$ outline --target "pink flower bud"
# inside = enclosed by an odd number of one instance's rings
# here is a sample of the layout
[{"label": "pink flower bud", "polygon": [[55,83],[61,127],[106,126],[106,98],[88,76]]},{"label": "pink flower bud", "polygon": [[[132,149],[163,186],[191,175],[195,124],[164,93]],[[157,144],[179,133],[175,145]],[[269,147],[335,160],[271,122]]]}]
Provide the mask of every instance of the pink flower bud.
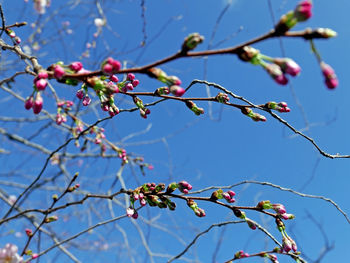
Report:
[{"label": "pink flower bud", "polygon": [[80,62],[74,62],[69,65],[70,69],[71,69],[76,72],[80,71],[83,67],[82,63]]},{"label": "pink flower bud", "polygon": [[39,257],[39,255],[35,253],[33,254],[32,255],[32,259],[35,259]]},{"label": "pink flower bud", "polygon": [[40,71],[38,75],[38,78],[41,79],[47,79],[48,77],[48,73],[45,71]]},{"label": "pink flower bud", "polygon": [[111,77],[110,75],[110,80],[116,83],[119,81],[118,77],[116,75],[112,75]]},{"label": "pink flower bud", "polygon": [[139,85],[140,81],[137,79],[133,80],[132,83],[133,87],[135,87]]},{"label": "pink flower bud", "polygon": [[135,79],[135,75],[131,73],[128,73],[127,76],[127,80],[133,81]]},{"label": "pink flower bud", "polygon": [[33,234],[32,230],[27,228],[28,229],[25,229],[26,234],[28,237],[32,235]]},{"label": "pink flower bud", "polygon": [[83,99],[85,95],[83,90],[81,89],[77,91],[76,94],[77,98],[82,99]]},{"label": "pink flower bud", "polygon": [[113,66],[110,64],[108,63],[104,65],[102,69],[102,71],[106,74],[112,74],[113,72]]},{"label": "pink flower bud", "polygon": [[145,206],[146,204],[146,200],[144,199],[140,199],[140,204],[141,206]]},{"label": "pink flower bud", "polygon": [[87,95],[86,95],[83,100],[83,105],[86,106],[90,104],[91,102],[91,98]]},{"label": "pink flower bud", "polygon": [[285,209],[284,205],[280,204],[272,204],[272,209],[274,210],[279,214],[284,214],[286,213],[286,209]]},{"label": "pink flower bud", "polygon": [[307,0],[300,2],[297,6],[294,11],[294,17],[297,18],[298,22],[300,22],[304,21],[308,19],[312,16],[312,10],[311,12],[312,7],[312,3],[310,0]]},{"label": "pink flower bud", "polygon": [[39,114],[41,112],[43,105],[43,100],[40,94],[41,93],[38,93],[35,100],[32,108],[33,108],[34,115],[35,114]]},{"label": "pink flower bud", "polygon": [[126,89],[129,90],[133,90],[134,88],[134,87],[131,83],[127,83],[125,86]]},{"label": "pink flower bud", "polygon": [[292,244],[290,240],[286,237],[283,237],[282,242],[283,250],[288,253],[292,248]]},{"label": "pink flower bud", "polygon": [[111,63],[113,67],[114,72],[115,71],[119,71],[121,68],[121,64],[118,60],[115,60]]},{"label": "pink flower bud", "polygon": [[276,64],[263,64],[264,67],[268,73],[278,84],[282,85],[286,85],[288,82],[288,80],[283,73],[280,67]]},{"label": "pink flower bud", "polygon": [[33,96],[28,97],[25,101],[25,105],[24,103],[25,109],[26,109],[28,110],[32,108],[34,103],[34,101]]},{"label": "pink flower bud", "polygon": [[37,89],[38,90],[40,91],[45,89],[47,85],[47,83],[46,79],[40,79],[36,81],[35,84],[35,85]]},{"label": "pink flower bud", "polygon": [[180,97],[187,91],[181,87],[176,85],[171,85],[169,89],[171,93],[175,95],[176,97]]},{"label": "pink flower bud", "polygon": [[299,65],[293,60],[289,58],[276,58],[272,61],[276,64],[281,68],[283,72],[288,74],[292,76],[296,76],[300,73],[301,69]]},{"label": "pink flower bud", "polygon": [[230,190],[226,192],[230,195],[231,198],[235,196],[236,195],[234,191]]},{"label": "pink flower bud", "polygon": [[329,89],[333,89],[337,87],[338,85],[338,80],[336,75],[332,67],[329,65],[323,62],[321,62],[320,65],[322,72],[325,78],[325,83]]},{"label": "pink flower bud", "polygon": [[63,68],[64,67],[59,66],[61,65],[56,65],[54,68],[54,76],[56,79],[60,79],[64,76],[65,72]]}]

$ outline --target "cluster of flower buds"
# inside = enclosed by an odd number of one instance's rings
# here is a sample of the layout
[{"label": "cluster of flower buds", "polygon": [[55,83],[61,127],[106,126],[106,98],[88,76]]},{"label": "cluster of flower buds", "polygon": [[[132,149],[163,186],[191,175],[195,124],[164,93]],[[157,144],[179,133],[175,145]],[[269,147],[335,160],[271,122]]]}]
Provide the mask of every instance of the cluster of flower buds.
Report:
[{"label": "cluster of flower buds", "polygon": [[156,185],[155,183],[145,183],[145,184],[135,189],[130,195],[130,201],[131,205],[127,210],[127,215],[135,219],[138,217],[137,213],[135,209],[135,203],[137,199],[142,207],[148,204],[152,207],[158,206],[160,208],[168,208],[172,211],[176,209],[176,204],[166,197],[162,195],[158,196],[157,194],[165,190],[165,184],[161,183]]},{"label": "cluster of flower buds", "polygon": [[252,120],[257,121],[261,121],[265,122],[266,121],[266,117],[257,113],[253,112],[253,110],[247,107],[243,107],[241,110],[242,113],[247,116],[251,118]]},{"label": "cluster of flower buds", "polygon": [[[27,98],[25,101],[25,109],[29,110],[30,109],[32,108],[34,114],[38,114],[41,112],[43,105],[43,99],[39,91],[38,93],[37,91],[36,95],[34,95],[34,94],[28,97]],[[35,100],[34,98],[35,97]]]},{"label": "cluster of flower buds", "polygon": [[223,93],[222,94],[221,92],[217,94],[215,98],[218,102],[223,103],[224,103],[224,104],[229,102],[229,96],[227,94]]},{"label": "cluster of flower buds", "polygon": [[38,75],[34,78],[33,82],[34,84],[34,88],[38,91],[40,91],[45,90],[45,89],[47,85],[48,73],[45,71],[43,70],[38,73]]},{"label": "cluster of flower buds", "polygon": [[290,108],[288,106],[286,102],[282,102],[276,103],[278,102],[270,101],[272,102],[267,102],[264,106],[265,108],[275,110],[281,112],[281,113],[286,112],[290,112]]},{"label": "cluster of flower buds", "polygon": [[73,107],[73,102],[71,101],[59,101],[57,104],[57,110],[56,119],[56,123],[59,125],[67,121],[67,117],[66,119],[67,114],[66,113],[71,110],[72,105]]},{"label": "cluster of flower buds", "polygon": [[250,256],[250,255],[242,250],[238,251],[236,254],[235,252],[234,259],[246,258]]},{"label": "cluster of flower buds", "polygon": [[183,53],[187,53],[189,51],[194,49],[200,44],[204,41],[204,37],[198,33],[191,33],[185,38],[181,48],[181,52]]},{"label": "cluster of flower buds", "polygon": [[21,41],[20,37],[16,36],[16,34],[12,29],[8,28],[5,29],[6,34],[10,37],[15,45],[17,45],[21,43]]},{"label": "cluster of flower buds", "polygon": [[17,255],[18,249],[18,247],[17,246],[13,244],[7,243],[4,248],[0,248],[0,262],[4,262],[19,263],[24,262],[22,257],[18,254]]},{"label": "cluster of flower buds", "polygon": [[254,48],[249,46],[244,46],[238,54],[239,58],[245,62],[249,62],[255,65],[259,65],[263,67],[266,71],[275,81],[277,83],[281,85],[286,85],[288,82],[286,75],[287,74],[294,77],[300,73],[301,69],[299,65],[293,60],[289,58],[276,58],[270,57],[260,53],[260,51]]},{"label": "cluster of flower buds", "polygon": [[268,200],[263,200],[265,201],[260,201],[257,206],[257,208],[262,209],[260,210],[272,209],[282,218],[286,220],[290,219],[294,219],[296,217],[292,214],[287,214],[286,211],[285,206],[282,204],[273,204]]},{"label": "cluster of flower buds", "polygon": [[337,87],[338,85],[338,80],[336,75],[332,67],[324,62],[322,61],[320,64],[321,69],[325,79],[325,83],[326,85],[329,89],[333,89]]},{"label": "cluster of flower buds", "polygon": [[299,22],[302,22],[308,20],[312,15],[312,1],[310,0],[304,0],[299,3],[294,10],[292,10],[285,14],[281,17],[279,22],[278,23],[275,27],[275,31],[277,35],[281,35],[283,34],[293,27]]},{"label": "cluster of flower buds", "polygon": [[104,74],[108,75],[112,75],[118,72],[121,68],[121,63],[117,60],[112,59],[114,58],[109,57],[104,61],[102,62],[101,69]]},{"label": "cluster of flower buds", "polygon": [[38,114],[41,112],[43,105],[43,99],[40,93],[41,91],[45,90],[45,89],[47,85],[48,73],[42,69],[34,79],[33,82],[33,90],[34,88],[32,95],[28,97],[25,101],[25,109],[30,110],[28,109],[33,109],[34,114]]},{"label": "cluster of flower buds", "polygon": [[190,199],[187,200],[187,205],[194,211],[195,215],[199,217],[203,217],[206,216],[205,211],[201,208],[199,208],[197,204],[194,200]]},{"label": "cluster of flower buds", "polygon": [[[178,97],[180,97],[184,94],[186,90],[179,86],[181,85],[181,81],[178,77],[174,76],[168,76],[164,71],[159,68],[157,68],[153,67],[148,70],[148,75],[153,78],[155,78],[165,84],[169,87],[169,92]],[[155,92],[155,94],[162,95],[164,94],[159,93],[158,88]],[[161,88],[160,92],[165,91],[166,93],[166,89],[162,88]]]},{"label": "cluster of flower buds", "polygon": [[145,118],[145,120],[150,113],[151,113],[149,109],[144,106],[142,100],[136,96],[135,97],[134,95],[133,100],[135,104],[139,109],[141,117]]},{"label": "cluster of flower buds", "polygon": [[198,115],[204,114],[204,110],[203,108],[199,108],[194,102],[190,100],[186,100],[185,103],[188,108],[196,114],[194,115],[200,116]]},{"label": "cluster of flower buds", "polygon": [[218,189],[211,194],[211,198],[210,199],[215,201],[221,199],[225,199],[228,203],[232,203],[236,201],[234,197],[236,195],[234,191],[230,190],[224,193],[222,189]]}]

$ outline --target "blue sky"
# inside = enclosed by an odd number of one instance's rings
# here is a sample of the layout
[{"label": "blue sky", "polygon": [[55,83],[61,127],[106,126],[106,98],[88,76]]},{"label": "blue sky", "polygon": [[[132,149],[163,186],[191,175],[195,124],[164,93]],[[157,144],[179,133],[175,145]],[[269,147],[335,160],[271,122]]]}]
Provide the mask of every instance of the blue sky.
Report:
[{"label": "blue sky", "polygon": [[[214,104],[211,113],[207,103],[197,103],[206,110],[206,115],[196,116],[181,103],[170,101],[151,108],[152,112],[147,120],[142,119],[137,112],[122,114],[102,123],[108,139],[143,157],[156,168],[142,176],[137,169],[126,168],[125,179],[130,188],[145,182],[189,181],[196,190],[212,185],[230,185],[245,180],[266,181],[309,194],[320,195],[333,199],[346,212],[350,211],[348,199],[349,168],[347,159],[328,159],[322,156],[309,141],[292,133],[289,129],[265,113],[267,123],[254,122],[235,109]],[[350,154],[348,97],[350,98],[347,61],[350,33],[346,23],[350,4],[346,1],[314,1],[314,16],[308,21],[297,25],[294,30],[301,30],[307,27],[329,27],[339,33],[335,39],[314,41],[323,59],[335,69],[340,83],[336,90],[329,90],[325,87],[319,67],[308,43],[301,39],[272,39],[253,45],[264,54],[275,57],[281,57],[282,49],[303,68],[300,76],[290,79],[290,86],[278,86],[260,67],[239,61],[235,55],[210,56],[206,64],[204,58],[189,58],[177,60],[160,67],[170,75],[178,75],[185,88],[194,79],[205,79],[217,83],[256,104],[262,104],[268,101],[286,101],[292,112],[279,114],[293,126],[311,136],[322,149],[331,154]],[[179,49],[185,36],[192,32],[198,32],[206,37],[197,50],[204,50],[208,47],[217,19],[229,1],[146,1],[146,48],[136,48],[143,39],[140,1],[104,1],[102,5],[110,29],[104,28],[88,58],[81,59],[87,69],[97,69],[101,61],[110,55],[125,62],[127,66],[142,65],[171,54]],[[91,43],[95,31],[94,18],[101,17],[92,1],[84,1],[77,7],[72,6],[73,1],[54,1],[41,18],[34,12],[32,4],[20,0],[1,1],[8,24],[27,20],[28,26],[15,30],[26,46],[33,31],[29,25],[37,21],[45,24],[41,34],[34,36],[43,48],[34,53],[44,67],[63,59],[67,63],[80,59],[87,42]],[[287,228],[303,253],[315,260],[324,245],[321,232],[307,215],[311,214],[321,224],[330,242],[334,242],[335,248],[327,254],[322,262],[346,262],[349,257],[346,252],[349,245],[349,225],[345,219],[331,204],[321,200],[304,198],[272,188],[255,185],[243,185],[233,189],[237,194],[237,204],[253,206],[262,199],[285,204],[288,212],[296,215],[296,219],[287,223]],[[152,209],[142,209],[139,214],[146,219],[157,218],[157,225],[178,231],[183,243],[156,228],[150,228],[141,219],[139,224],[149,236],[149,245],[155,253],[178,254],[196,235],[214,223],[235,219],[229,211],[209,204],[199,205],[206,210],[207,218],[198,218],[178,200],[178,209],[173,213]],[[235,0],[222,18],[212,43],[216,44],[230,36],[235,35],[216,48],[232,46],[269,31],[273,24],[268,1],[243,1]],[[186,254],[186,258],[197,258],[201,262],[210,262],[218,240],[223,239],[216,260],[221,263],[242,248],[251,254],[274,246],[266,241],[265,236],[241,225],[229,225],[225,230],[215,229],[197,241],[197,246]],[[29,183],[41,168],[46,156],[27,148],[22,148],[2,136],[0,147],[16,153],[0,157],[2,181]],[[66,164],[70,173],[80,171],[81,190],[103,193],[108,188],[120,164],[119,160],[73,159]],[[94,261],[128,262],[127,253],[118,245],[121,239],[119,232],[112,226],[81,237],[77,241],[91,245],[94,239],[103,240],[104,236],[119,249],[117,254],[111,247],[108,251],[89,252],[72,249],[83,263],[94,254]],[[61,231],[63,236],[80,231],[91,222],[97,223],[101,219],[94,215],[86,218],[88,205],[61,212],[61,217],[74,213],[83,215],[81,223],[75,216],[67,224],[57,223],[54,230]],[[1,116],[16,117],[33,117],[32,112],[25,111],[21,101],[7,102],[8,94],[1,90]],[[56,149],[65,139],[68,134],[51,127],[32,140],[45,144],[50,149]],[[134,255],[136,262],[149,262],[136,230],[129,219],[120,220],[120,226],[127,229],[138,254]],[[0,122],[0,126],[26,137],[36,133],[46,122],[24,124]],[[296,1],[271,1],[274,20],[295,6]],[[31,91],[31,77],[19,77],[13,89],[25,98]],[[137,75],[141,82],[138,91],[154,91],[161,84],[142,75]],[[50,81],[61,98],[74,99],[75,89]],[[272,221],[251,211],[248,216],[265,226],[279,238]],[[52,193],[38,192],[24,206],[43,205],[43,200],[49,201]],[[92,123],[98,118],[106,117],[98,107],[84,115],[84,121]],[[186,96],[206,96],[205,85],[195,85]],[[5,235],[0,239],[1,244],[12,241],[21,246],[23,239]],[[54,114],[55,108],[50,105],[53,97],[46,93],[44,108]],[[27,223],[19,220],[6,228],[21,231]],[[63,21],[70,21],[71,35],[61,30]],[[51,177],[58,169],[51,165],[43,176]],[[8,193],[17,195],[21,189],[2,186]],[[68,262],[67,256],[61,255],[57,262]],[[120,102],[121,108],[131,107],[130,102]],[[2,51],[2,61],[13,58]],[[293,262],[288,257],[279,257],[280,262]],[[23,64],[16,64],[9,71],[23,68]],[[117,215],[123,214],[123,210],[119,206],[114,210]],[[53,259],[59,251],[48,253],[48,258]],[[68,145],[68,151],[77,152],[74,145]],[[19,176],[7,176],[15,168]],[[122,139],[134,133],[138,134],[126,140]],[[155,258],[155,262],[164,262],[164,258]],[[105,220],[110,214],[101,214]],[[256,258],[246,262],[258,262]],[[62,10],[56,15],[54,10]],[[100,205],[105,209],[106,203]]]}]

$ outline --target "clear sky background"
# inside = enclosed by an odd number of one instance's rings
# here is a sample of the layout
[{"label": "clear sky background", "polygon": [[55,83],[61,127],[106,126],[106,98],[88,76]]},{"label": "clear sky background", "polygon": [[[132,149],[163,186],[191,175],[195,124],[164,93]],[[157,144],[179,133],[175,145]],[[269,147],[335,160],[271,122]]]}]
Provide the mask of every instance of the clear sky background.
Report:
[{"label": "clear sky background", "polygon": [[[141,155],[156,168],[142,176],[137,169],[126,169],[124,176],[129,188],[135,187],[145,182],[168,182],[186,180],[197,190],[213,185],[218,186],[230,185],[246,180],[265,181],[308,194],[324,196],[333,199],[346,214],[350,211],[349,196],[349,159],[331,159],[323,157],[309,141],[291,132],[288,128],[265,113],[267,121],[256,123],[233,108],[197,103],[206,110],[206,115],[196,116],[181,103],[171,101],[152,107],[148,120],[141,119],[137,112],[121,114],[103,123],[107,138],[131,152]],[[33,9],[33,3],[20,0],[1,0],[7,24],[24,21],[29,25],[15,31],[23,40],[22,46],[28,45],[30,36],[42,46],[38,51],[32,50],[44,67],[61,60],[67,63],[81,59],[87,69],[98,69],[101,61],[110,56],[125,62],[127,67],[146,64],[176,52],[181,46],[184,37],[193,32],[198,32],[206,38],[198,50],[233,46],[267,32],[281,15],[294,8],[296,1],[271,1],[272,10],[267,0],[233,1],[210,0],[176,1],[146,1],[146,44],[144,48],[138,48],[143,39],[140,1],[101,1],[108,25],[96,40],[96,49],[90,49],[90,56],[80,59],[88,44],[94,40],[94,18],[101,17],[92,1],[65,1],[53,0],[45,15],[38,16]],[[322,58],[335,69],[340,85],[334,90],[327,90],[322,74],[308,42],[301,39],[282,38],[265,41],[253,46],[264,54],[276,57],[282,57],[282,50],[302,67],[301,75],[290,79],[290,85],[280,87],[260,67],[241,62],[233,55],[181,59],[161,66],[170,75],[178,75],[185,88],[194,79],[203,79],[217,83],[256,104],[262,104],[271,101],[286,101],[292,112],[279,114],[294,127],[312,138],[328,154],[350,154],[349,127],[349,50],[350,33],[348,23],[348,12],[350,5],[348,1],[315,1],[313,15],[309,21],[297,25],[294,30],[301,30],[307,27],[329,27],[339,33],[335,39],[315,41]],[[245,184],[232,189],[237,193],[237,205],[253,206],[262,199],[284,204],[288,212],[296,215],[296,220],[286,222],[288,232],[296,240],[303,257],[315,260],[325,245],[322,230],[334,248],[320,262],[348,262],[350,258],[348,254],[350,226],[343,215],[330,203],[316,199],[305,198],[266,186]],[[178,200],[178,209],[172,213],[154,208],[141,210],[137,222],[146,234],[152,252],[176,255],[199,233],[214,223],[236,219],[229,211],[210,204],[199,204],[207,213],[206,218],[198,218]],[[228,260],[237,251],[242,249],[250,253],[273,248],[274,244],[261,233],[252,231],[245,225],[230,225],[223,229],[215,229],[199,239],[196,245],[185,257],[211,263],[218,241],[223,241],[216,257],[217,262]],[[46,157],[24,147],[20,152],[16,144],[0,136],[0,147],[16,153],[0,156],[1,187],[11,194],[18,195],[22,189],[4,186],[3,181],[28,183],[38,174]],[[75,255],[83,262],[130,262],[128,254],[120,245],[122,238],[120,233],[112,226],[80,237],[74,242],[92,249],[86,251],[73,248]],[[112,182],[121,160],[74,159],[67,163],[70,173],[80,171],[81,190],[104,193]],[[61,211],[60,218],[81,214],[81,222],[75,217],[66,222],[61,221],[54,227],[65,237],[84,229],[91,223],[110,218],[109,214],[85,218],[88,205]],[[8,99],[8,94],[0,90],[1,117],[33,117],[33,113],[24,110],[22,102]],[[150,262],[135,227],[127,218],[120,221],[137,253],[133,255],[137,262]],[[65,141],[67,134],[50,127],[33,140],[44,144],[48,149],[55,149]],[[0,121],[0,126],[28,138],[47,122],[22,124]],[[19,77],[13,87],[14,91],[25,97],[31,92],[31,77]],[[280,236],[272,220],[250,211],[248,216],[267,228],[280,240]],[[73,100],[76,89],[51,81],[60,97]],[[141,75],[137,75],[141,82],[138,91],[154,91],[161,83]],[[24,205],[29,207],[49,202],[52,192],[40,192]],[[89,123],[106,116],[99,108],[88,111],[84,120]],[[25,238],[10,234],[0,237],[0,246],[10,241],[22,246]],[[206,96],[206,86],[197,84],[185,96]],[[23,64],[5,65],[0,77],[8,77],[9,72],[23,68]],[[17,221],[6,229],[23,232],[25,221]],[[44,24],[41,33],[34,34],[30,25],[35,22]],[[55,114],[55,108],[49,103],[53,99],[46,95],[44,108]],[[60,251],[48,253],[42,262],[51,262]],[[5,52],[1,53],[1,63],[14,59]],[[120,108],[132,107],[131,102],[119,99]],[[44,175],[50,177],[58,170],[51,165]],[[167,234],[161,226],[179,234],[180,239]],[[159,228],[148,227],[148,219],[154,219]],[[69,20],[71,35],[61,24]],[[293,262],[290,258],[279,256],[279,262]],[[61,255],[56,262],[68,262],[68,257]],[[124,211],[118,206],[114,212],[120,216]],[[165,262],[164,258],[155,257],[154,262]],[[91,240],[99,240],[95,251]],[[253,258],[244,261],[257,262],[264,260]],[[73,144],[67,150],[77,152]],[[317,223],[310,219],[310,213]],[[100,248],[107,243],[107,249]],[[0,208],[1,213],[8,210]]]}]

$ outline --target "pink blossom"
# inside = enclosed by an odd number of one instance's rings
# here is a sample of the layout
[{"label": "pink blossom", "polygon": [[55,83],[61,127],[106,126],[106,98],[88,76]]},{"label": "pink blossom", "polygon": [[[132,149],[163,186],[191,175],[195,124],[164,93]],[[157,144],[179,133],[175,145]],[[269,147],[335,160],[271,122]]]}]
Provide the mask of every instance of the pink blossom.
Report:
[{"label": "pink blossom", "polygon": [[134,214],[135,210],[134,208],[130,207],[129,206],[126,210],[126,213],[128,217],[130,217]]},{"label": "pink blossom", "polygon": [[5,247],[0,249],[0,262],[3,263],[19,263],[23,262],[23,258],[21,257],[17,254],[18,250],[18,248],[16,245],[8,243],[8,244],[5,245]]}]

